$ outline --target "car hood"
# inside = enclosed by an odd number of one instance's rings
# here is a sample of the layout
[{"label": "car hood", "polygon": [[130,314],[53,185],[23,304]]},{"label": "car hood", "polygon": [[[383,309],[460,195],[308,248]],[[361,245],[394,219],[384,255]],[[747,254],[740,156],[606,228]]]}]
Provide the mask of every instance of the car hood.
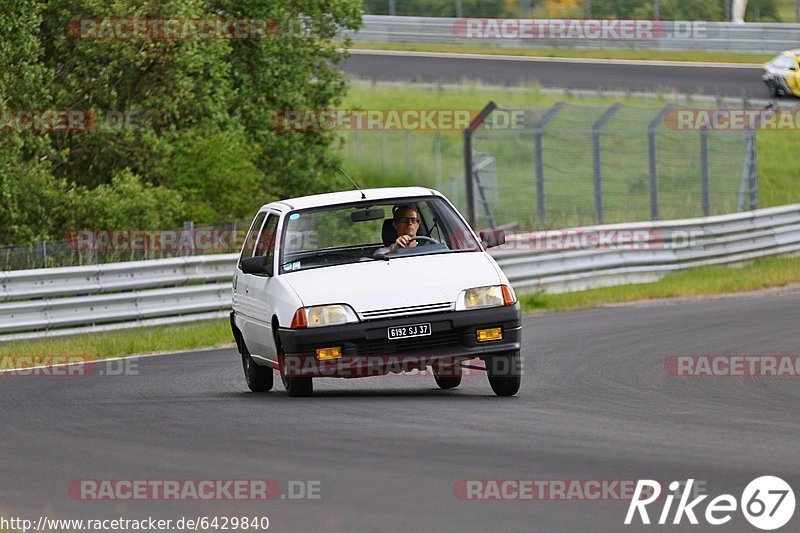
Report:
[{"label": "car hood", "polygon": [[[397,309],[434,304],[454,304],[459,293],[466,288],[500,284],[503,280],[497,271],[491,258],[483,252],[466,252],[414,256],[326,267],[294,272],[285,275],[285,280],[299,296],[304,306],[340,303],[350,304],[363,319],[362,313],[382,310]],[[431,310],[441,310],[441,306]]]}]

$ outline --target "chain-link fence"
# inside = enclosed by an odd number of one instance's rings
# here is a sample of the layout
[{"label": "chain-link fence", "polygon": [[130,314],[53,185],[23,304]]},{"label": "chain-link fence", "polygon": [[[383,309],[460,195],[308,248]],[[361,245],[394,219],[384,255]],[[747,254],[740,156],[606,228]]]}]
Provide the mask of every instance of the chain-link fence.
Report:
[{"label": "chain-link fence", "polygon": [[[547,229],[606,223],[685,218],[735,212],[757,208],[758,188],[754,129],[725,130],[696,128],[697,121],[680,124],[675,117],[682,111],[692,115],[700,111],[676,106],[653,107],[624,105],[598,106],[558,104],[546,107],[514,110],[488,106],[485,121],[471,131],[346,131],[344,149],[346,163],[370,186],[415,185],[432,186],[446,194],[467,216],[470,212],[477,227],[511,226]],[[472,166],[472,191],[467,186],[465,166]]]},{"label": "chain-link fence", "polygon": [[[669,105],[661,108],[620,105],[594,106],[558,104],[550,107],[528,110],[516,114],[513,127],[493,127],[493,117],[505,110],[493,110],[472,135],[473,209],[477,225],[519,225],[523,227],[557,228],[581,225],[663,219],[675,219],[729,213],[757,207],[757,167],[755,155],[755,132],[751,130],[723,130],[698,127],[699,121],[691,120],[698,112]],[[508,124],[507,111],[501,120]],[[678,115],[679,111],[688,111],[688,116]]]},{"label": "chain-link fence", "polygon": [[198,255],[239,252],[251,221],[238,221],[228,224],[195,227],[192,222],[186,222],[183,228],[171,230],[150,230],[120,229],[76,230],[68,232],[62,240],[41,242],[22,245],[0,246],[0,265],[3,271],[88,265]]}]

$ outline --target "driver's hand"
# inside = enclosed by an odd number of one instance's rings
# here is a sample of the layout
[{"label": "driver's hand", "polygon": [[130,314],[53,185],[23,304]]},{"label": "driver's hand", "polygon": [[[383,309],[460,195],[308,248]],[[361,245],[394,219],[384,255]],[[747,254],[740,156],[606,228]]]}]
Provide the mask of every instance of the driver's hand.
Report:
[{"label": "driver's hand", "polygon": [[414,238],[410,236],[405,234],[398,237],[395,242],[398,246],[403,248],[410,247],[416,247],[416,240],[411,240]]}]

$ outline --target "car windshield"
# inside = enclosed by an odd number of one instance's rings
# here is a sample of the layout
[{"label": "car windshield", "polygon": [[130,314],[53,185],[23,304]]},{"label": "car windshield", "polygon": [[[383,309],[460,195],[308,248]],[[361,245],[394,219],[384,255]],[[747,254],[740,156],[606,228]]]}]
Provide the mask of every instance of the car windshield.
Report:
[{"label": "car windshield", "polygon": [[[291,272],[313,268],[359,262],[396,259],[400,257],[481,250],[468,227],[447,202],[437,197],[426,197],[389,200],[301,210],[290,213],[285,218],[281,259],[281,272]],[[407,247],[394,244],[400,235],[407,235]]]}]

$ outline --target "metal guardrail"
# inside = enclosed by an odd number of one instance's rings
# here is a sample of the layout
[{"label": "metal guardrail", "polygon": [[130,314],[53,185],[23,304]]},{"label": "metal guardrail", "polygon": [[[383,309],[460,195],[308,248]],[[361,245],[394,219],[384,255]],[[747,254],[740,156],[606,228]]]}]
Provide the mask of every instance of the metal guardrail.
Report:
[{"label": "metal guardrail", "polygon": [[604,225],[583,229],[600,233],[621,230],[646,232],[650,239],[635,246],[606,247],[602,249],[551,251],[542,250],[530,251],[531,246],[524,243],[537,239],[537,234],[515,235],[507,246],[493,254],[516,289],[521,292],[540,290],[551,292],[563,292],[630,283],[654,282],[670,272],[693,267],[745,261],[766,256],[788,254],[800,251],[800,204],[720,216],[672,221]]},{"label": "metal guardrail", "polygon": [[102,264],[79,267],[69,267],[34,269],[0,272],[0,302],[13,300],[39,298],[87,293],[103,293],[199,282],[207,282],[229,280],[233,263],[238,254],[221,254],[217,255],[192,256],[164,259]]},{"label": "metal guardrail", "polygon": [[[800,24],[774,23],[751,23],[741,24],[722,22],[651,21],[657,25],[652,38],[635,40],[627,39],[571,39],[565,38],[551,39],[529,38],[510,39],[494,38],[486,39],[465,37],[463,27],[465,19],[428,17],[365,15],[361,29],[351,35],[354,42],[442,44],[489,44],[502,47],[536,47],[565,46],[601,48],[620,48],[754,52],[777,52],[787,49],[800,47]],[[721,54],[719,61],[725,63],[725,56]]]},{"label": "metal guardrail", "polygon": [[[552,232],[540,232],[511,235],[506,244],[491,251],[519,293],[541,290],[558,292],[621,284],[654,281],[670,272],[697,266],[740,262],[760,257],[800,252],[800,204],[720,216],[680,220],[607,225]],[[63,335],[194,321],[225,316],[231,305],[231,276],[238,254],[226,254],[113,264],[6,272],[0,273],[0,341]],[[550,250],[536,243],[547,242],[548,235],[575,232],[611,233],[620,231],[637,232],[648,237],[634,246],[624,245],[592,249],[572,249]]]}]

